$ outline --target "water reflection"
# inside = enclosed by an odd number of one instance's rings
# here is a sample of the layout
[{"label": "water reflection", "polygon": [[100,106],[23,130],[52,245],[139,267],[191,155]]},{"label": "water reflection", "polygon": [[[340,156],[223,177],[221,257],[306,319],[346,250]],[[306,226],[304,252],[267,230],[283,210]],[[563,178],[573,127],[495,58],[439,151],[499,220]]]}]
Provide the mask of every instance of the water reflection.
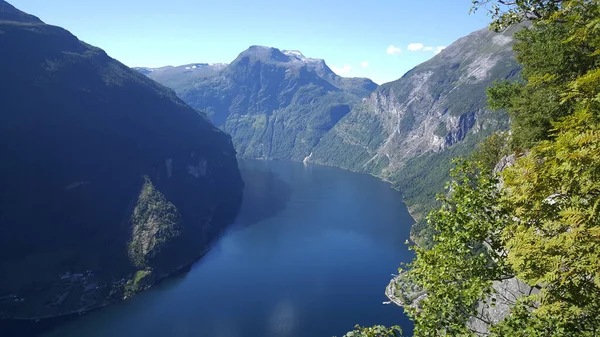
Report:
[{"label": "water reflection", "polygon": [[234,228],[226,233],[206,256],[193,266],[189,273],[176,282],[160,285],[128,301],[107,308],[55,329],[48,335],[55,337],[164,337],[185,337],[189,336],[216,337],[322,337],[341,336],[355,325],[398,324],[410,335],[411,325],[400,307],[383,305],[385,287],[401,262],[410,260],[412,256],[403,243],[407,239],[412,221],[401,201],[400,194],[375,178],[332,168],[283,162],[239,161],[247,187],[241,213]]},{"label": "water reflection", "polygon": [[[292,192],[290,185],[281,180],[274,172],[258,170],[249,168],[242,170],[242,177],[245,183],[244,194],[243,200],[240,212],[236,221],[236,226],[245,227],[274,216],[283,210],[290,199]],[[246,165],[252,165],[251,163]]]}]

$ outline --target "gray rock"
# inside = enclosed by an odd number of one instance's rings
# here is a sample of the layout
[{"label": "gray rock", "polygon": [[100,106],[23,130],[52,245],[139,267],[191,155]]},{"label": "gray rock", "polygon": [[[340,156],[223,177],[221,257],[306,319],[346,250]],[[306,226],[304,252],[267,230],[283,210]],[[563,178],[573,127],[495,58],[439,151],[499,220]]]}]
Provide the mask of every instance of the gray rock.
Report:
[{"label": "gray rock", "polygon": [[477,309],[478,315],[467,322],[469,327],[480,336],[486,336],[491,326],[496,324],[508,316],[512,307],[520,297],[530,295],[528,294],[537,293],[537,290],[529,286],[516,278],[512,278],[494,282],[493,286],[495,293],[484,301],[480,302]]}]

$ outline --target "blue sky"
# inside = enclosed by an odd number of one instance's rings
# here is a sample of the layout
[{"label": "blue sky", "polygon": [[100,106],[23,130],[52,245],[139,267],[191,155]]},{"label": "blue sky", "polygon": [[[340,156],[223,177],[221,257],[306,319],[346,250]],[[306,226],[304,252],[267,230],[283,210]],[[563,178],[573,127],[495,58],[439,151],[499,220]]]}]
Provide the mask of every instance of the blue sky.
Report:
[{"label": "blue sky", "polygon": [[397,79],[414,66],[432,57],[438,47],[447,46],[455,40],[475,30],[485,27],[489,21],[484,12],[469,16],[470,0],[373,0],[369,1],[309,0],[110,0],[95,1],[76,0],[7,0],[21,10],[38,16],[47,23],[64,27],[82,40],[106,50],[108,54],[129,66],[144,66],[153,67],[201,62],[214,63],[229,62],[251,45],[263,45],[286,49],[300,50],[306,57],[323,58],[330,67],[340,75],[369,77],[379,84]]}]

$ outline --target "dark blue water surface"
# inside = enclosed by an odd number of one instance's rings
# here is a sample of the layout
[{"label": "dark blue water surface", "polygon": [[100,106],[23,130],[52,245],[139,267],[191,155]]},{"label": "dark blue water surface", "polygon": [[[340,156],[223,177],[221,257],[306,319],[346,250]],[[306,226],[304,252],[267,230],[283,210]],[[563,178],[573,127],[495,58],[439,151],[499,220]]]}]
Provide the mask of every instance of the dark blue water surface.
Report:
[{"label": "dark blue water surface", "polygon": [[143,337],[160,336],[171,337],[196,336],[219,337],[322,337],[341,336],[355,325],[400,324],[409,334],[412,326],[399,307],[383,304],[385,287],[401,261],[408,261],[412,256],[404,243],[413,222],[401,200],[401,196],[388,185],[373,177],[333,168],[289,162],[241,161],[240,166],[246,185],[244,202],[238,219],[207,255],[194,265],[189,273],[169,280],[130,300],[92,313],[58,327],[47,335],[65,337]]}]

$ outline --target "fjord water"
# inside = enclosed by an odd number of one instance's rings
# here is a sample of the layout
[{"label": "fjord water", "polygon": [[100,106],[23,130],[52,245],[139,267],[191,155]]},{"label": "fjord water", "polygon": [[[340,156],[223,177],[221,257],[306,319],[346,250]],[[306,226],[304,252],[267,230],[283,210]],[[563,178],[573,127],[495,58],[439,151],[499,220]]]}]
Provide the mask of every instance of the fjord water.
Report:
[{"label": "fjord water", "polygon": [[221,238],[210,252],[192,267],[189,273],[171,279],[132,299],[89,314],[58,327],[46,335],[66,337],[136,337],[163,336],[172,337],[195,336],[204,337],[322,337],[341,336],[355,325],[399,324],[410,334],[412,327],[400,307],[383,304],[385,287],[401,261],[408,261],[412,257],[405,244],[412,221],[397,191],[374,177],[333,168],[290,162],[276,162],[240,160],[240,167],[246,185],[243,206],[236,222]]}]

